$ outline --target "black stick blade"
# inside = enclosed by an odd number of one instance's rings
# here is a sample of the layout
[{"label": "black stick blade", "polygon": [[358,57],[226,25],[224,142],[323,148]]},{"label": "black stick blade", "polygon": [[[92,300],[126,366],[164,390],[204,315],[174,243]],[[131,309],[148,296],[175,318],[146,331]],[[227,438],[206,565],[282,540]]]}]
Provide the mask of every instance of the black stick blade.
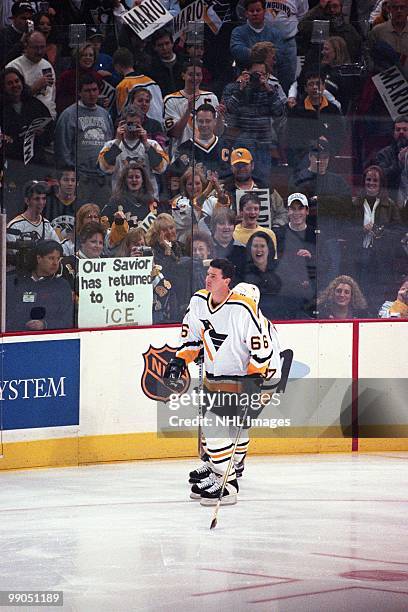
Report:
[{"label": "black stick blade", "polygon": [[210,530],[215,528],[217,524],[217,519],[218,518],[214,517],[211,523]]}]

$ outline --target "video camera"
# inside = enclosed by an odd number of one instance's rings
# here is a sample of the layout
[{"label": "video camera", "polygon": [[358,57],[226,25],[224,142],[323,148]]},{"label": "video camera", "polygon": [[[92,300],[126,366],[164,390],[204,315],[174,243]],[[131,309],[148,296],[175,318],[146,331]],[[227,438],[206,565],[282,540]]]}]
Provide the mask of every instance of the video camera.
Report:
[{"label": "video camera", "polygon": [[6,260],[7,266],[13,266],[17,272],[26,272],[31,270],[33,261],[35,248],[39,238],[38,234],[34,231],[30,232],[23,232],[17,229],[7,228],[6,233],[13,236],[17,236],[17,240],[11,240],[6,242]]},{"label": "video camera", "polygon": [[367,68],[365,63],[348,63],[346,64],[342,64],[335,67],[335,70],[339,76],[346,77],[358,77],[363,76],[367,72]]}]

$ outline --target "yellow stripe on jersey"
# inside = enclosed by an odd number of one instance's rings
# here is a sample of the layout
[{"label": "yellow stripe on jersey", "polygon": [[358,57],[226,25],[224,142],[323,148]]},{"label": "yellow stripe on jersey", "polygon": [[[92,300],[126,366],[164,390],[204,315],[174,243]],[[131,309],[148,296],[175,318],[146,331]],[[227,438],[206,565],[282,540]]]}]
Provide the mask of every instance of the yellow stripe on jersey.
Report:
[{"label": "yellow stripe on jersey", "polygon": [[235,302],[242,303],[249,307],[255,316],[257,316],[257,306],[255,301],[251,298],[247,296],[243,296],[233,293],[232,293],[229,299],[230,302]]},{"label": "yellow stripe on jersey", "polygon": [[214,359],[206,341],[204,337],[204,332],[202,332],[202,338],[206,353],[208,357],[211,362],[214,362]]}]

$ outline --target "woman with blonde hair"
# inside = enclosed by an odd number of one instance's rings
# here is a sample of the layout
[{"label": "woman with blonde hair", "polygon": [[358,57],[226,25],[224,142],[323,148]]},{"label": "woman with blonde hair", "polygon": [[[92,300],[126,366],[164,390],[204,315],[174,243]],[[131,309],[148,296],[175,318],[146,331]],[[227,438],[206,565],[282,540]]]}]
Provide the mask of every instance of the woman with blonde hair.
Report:
[{"label": "woman with blonde hair", "polygon": [[332,36],[324,41],[322,51],[322,64],[332,67],[351,63],[351,61],[347,45],[344,39],[338,36]]},{"label": "woman with blonde hair", "polygon": [[[171,200],[172,214],[175,221],[178,240],[184,244],[188,236],[192,230],[192,224],[197,224],[201,218],[211,217],[215,210],[221,207],[229,206],[229,199],[222,190],[214,173],[210,174],[210,179],[206,179],[201,169],[196,166],[193,170],[192,166],[186,170],[180,179],[180,194]],[[193,206],[194,213],[193,218],[191,211]]]},{"label": "woman with blonde hair", "polygon": [[152,248],[155,265],[160,266],[160,271],[163,278],[162,283],[167,292],[162,298],[166,303],[155,302],[153,316],[154,323],[165,321],[177,322],[181,320],[191,295],[191,258],[184,256],[183,246],[177,239],[176,224],[172,216],[166,213],[161,213],[156,218],[146,234],[146,244]]},{"label": "woman with blonde hair", "polygon": [[352,277],[345,275],[341,275],[332,280],[328,286],[319,294],[317,301],[318,319],[340,319],[367,318],[367,302],[358,284]]},{"label": "woman with blonde hair", "polygon": [[146,235],[144,230],[140,227],[135,228],[131,228],[121,243],[116,253],[117,257],[130,257],[137,256],[141,255],[141,247],[144,247],[146,243],[145,238]]},{"label": "woman with blonde hair", "polygon": [[[76,102],[77,96],[77,81],[86,74],[91,75],[96,81],[100,89],[102,89],[103,79],[93,67],[95,62],[96,56],[94,48],[90,41],[84,44],[74,48],[72,68],[62,72],[56,84],[56,101],[57,113],[59,114],[67,107]],[[76,64],[78,64],[78,72],[76,69]]]}]

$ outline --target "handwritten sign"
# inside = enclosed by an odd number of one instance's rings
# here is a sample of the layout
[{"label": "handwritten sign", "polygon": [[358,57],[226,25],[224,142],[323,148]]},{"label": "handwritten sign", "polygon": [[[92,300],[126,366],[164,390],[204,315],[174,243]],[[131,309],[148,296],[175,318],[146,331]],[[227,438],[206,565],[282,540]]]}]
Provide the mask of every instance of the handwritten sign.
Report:
[{"label": "handwritten sign", "polygon": [[169,22],[173,20],[173,16],[163,6],[158,0],[146,0],[139,5],[134,7],[123,15],[122,18],[133,30],[141,39],[145,39],[161,28]]},{"label": "handwritten sign", "polygon": [[408,113],[408,83],[401,71],[397,66],[392,66],[392,67],[379,74],[371,77],[391,117],[394,121],[399,116]]},{"label": "handwritten sign", "polygon": [[49,117],[43,117],[34,119],[28,128],[24,136],[23,150],[24,152],[24,165],[26,165],[30,162],[34,155],[34,145],[36,134],[38,130],[42,130],[53,120]]},{"label": "handwritten sign", "polygon": [[122,257],[118,258],[79,259],[79,299],[78,322],[79,327],[97,327],[131,325],[152,325],[153,288],[152,277],[153,257]]}]

